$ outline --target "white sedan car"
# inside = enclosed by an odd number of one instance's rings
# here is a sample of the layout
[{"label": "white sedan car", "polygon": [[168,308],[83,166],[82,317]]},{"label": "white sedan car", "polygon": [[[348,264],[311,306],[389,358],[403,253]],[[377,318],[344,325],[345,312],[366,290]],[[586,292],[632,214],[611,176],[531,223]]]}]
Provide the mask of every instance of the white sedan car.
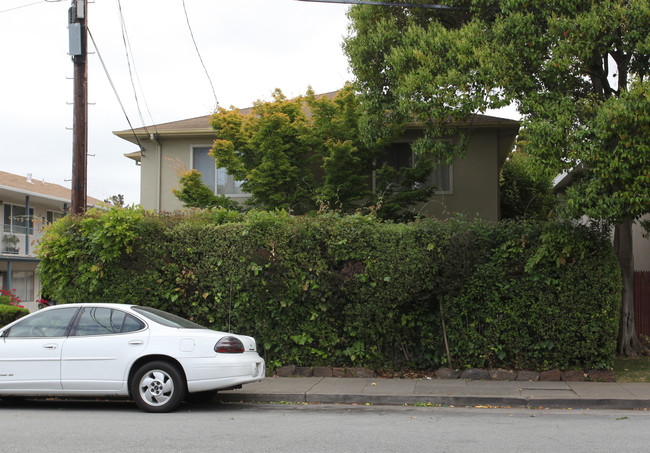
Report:
[{"label": "white sedan car", "polygon": [[22,318],[0,329],[0,397],[49,396],[120,396],[132,398],[141,409],[150,412],[167,412],[176,409],[188,394],[237,388],[244,384],[262,380],[265,375],[265,362],[256,351],[256,341],[251,337],[214,331],[169,313],[148,307],[117,304],[68,304],[46,308]]}]

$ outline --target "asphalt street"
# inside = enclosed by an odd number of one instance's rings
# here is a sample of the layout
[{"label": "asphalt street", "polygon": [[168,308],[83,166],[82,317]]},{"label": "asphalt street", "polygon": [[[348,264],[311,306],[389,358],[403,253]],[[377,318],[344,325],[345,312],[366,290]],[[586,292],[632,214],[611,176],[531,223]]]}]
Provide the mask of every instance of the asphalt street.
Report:
[{"label": "asphalt street", "polygon": [[455,452],[478,451],[487,452],[518,451],[530,452],[569,451],[576,452],[647,451],[650,440],[650,411],[578,410],[499,408],[461,408],[418,406],[368,406],[364,405],[215,403],[184,404],[179,411],[168,414],[150,414],[139,411],[133,403],[97,401],[41,401],[7,404],[0,402],[2,450],[28,453],[125,452],[264,452],[269,451],[296,452]]}]

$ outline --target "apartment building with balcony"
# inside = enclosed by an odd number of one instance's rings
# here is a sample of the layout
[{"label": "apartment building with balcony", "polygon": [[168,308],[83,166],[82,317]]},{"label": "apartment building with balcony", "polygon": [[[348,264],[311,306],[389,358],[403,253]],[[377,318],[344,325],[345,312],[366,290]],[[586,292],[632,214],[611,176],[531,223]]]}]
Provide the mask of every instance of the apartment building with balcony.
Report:
[{"label": "apartment building with balcony", "polygon": [[[40,284],[37,273],[38,258],[34,252],[43,232],[43,228],[66,215],[70,206],[71,190],[59,185],[32,178],[31,174],[22,176],[0,171],[0,211],[2,215],[2,228],[0,232],[0,280],[2,288],[13,289],[28,309],[34,309],[40,296]],[[89,208],[100,204],[100,200],[88,197]]]}]

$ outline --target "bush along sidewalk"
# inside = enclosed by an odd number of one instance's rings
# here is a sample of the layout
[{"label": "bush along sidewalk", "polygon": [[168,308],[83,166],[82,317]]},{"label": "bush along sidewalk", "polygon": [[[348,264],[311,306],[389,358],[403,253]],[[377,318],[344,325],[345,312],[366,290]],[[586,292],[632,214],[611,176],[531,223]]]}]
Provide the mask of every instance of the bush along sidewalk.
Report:
[{"label": "bush along sidewalk", "polygon": [[66,216],[47,229],[38,249],[43,290],[60,303],[89,302],[118,302],[151,305],[186,317],[211,328],[254,335],[271,371],[283,365],[386,369],[451,369],[574,370],[612,369],[621,291],[619,268],[606,232],[583,226],[560,223],[488,223],[458,219],[446,221],[424,220],[406,224],[382,222],[367,216],[336,216],[293,217],[283,212],[234,213],[222,209],[158,215],[136,208],[89,212],[81,217]]},{"label": "bush along sidewalk", "polygon": [[0,327],[10,323],[30,313],[21,303],[21,300],[16,296],[15,292],[2,288],[0,291]]}]

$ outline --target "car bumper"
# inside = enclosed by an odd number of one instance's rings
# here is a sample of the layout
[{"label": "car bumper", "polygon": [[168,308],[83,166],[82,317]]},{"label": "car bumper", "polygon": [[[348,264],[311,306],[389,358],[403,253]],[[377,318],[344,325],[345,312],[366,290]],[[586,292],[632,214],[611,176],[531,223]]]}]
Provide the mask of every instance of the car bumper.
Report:
[{"label": "car bumper", "polygon": [[261,380],[265,377],[265,361],[257,353],[247,352],[242,354],[220,354],[216,357],[192,359],[182,365],[186,371],[188,389],[189,393],[213,390],[226,389]]}]

